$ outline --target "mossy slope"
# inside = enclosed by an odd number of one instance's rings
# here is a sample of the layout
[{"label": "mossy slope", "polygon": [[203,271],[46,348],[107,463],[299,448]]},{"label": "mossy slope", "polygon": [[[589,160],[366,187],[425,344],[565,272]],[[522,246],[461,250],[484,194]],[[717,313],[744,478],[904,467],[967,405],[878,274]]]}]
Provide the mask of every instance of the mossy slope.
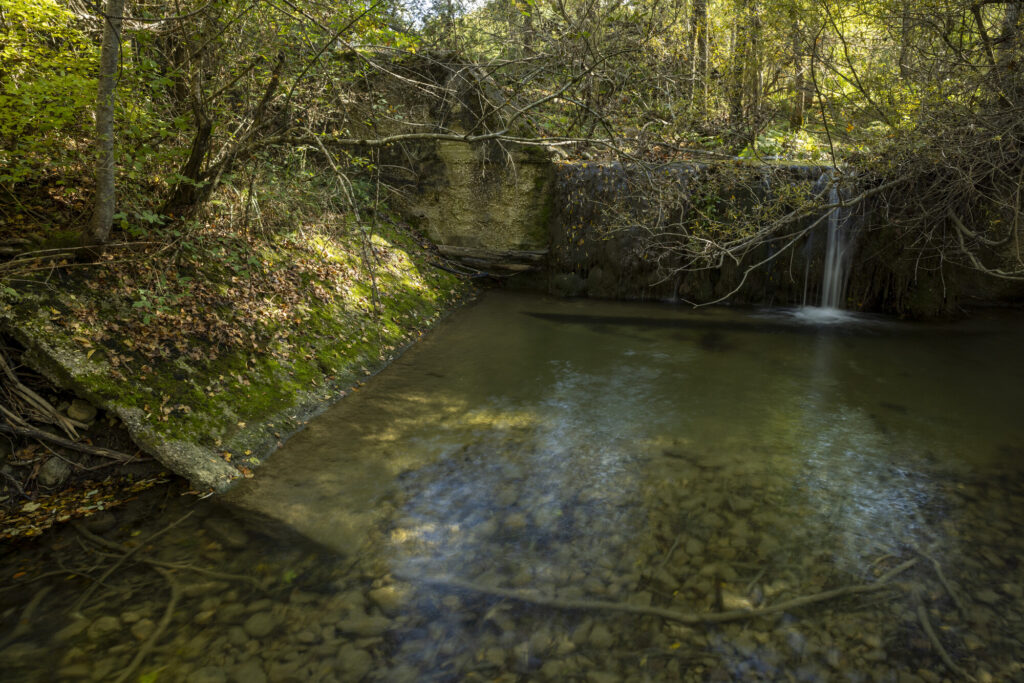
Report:
[{"label": "mossy slope", "polygon": [[258,463],[312,415],[384,365],[467,292],[460,280],[429,265],[429,252],[410,235],[392,224],[336,231],[314,230],[253,240],[217,235],[192,235],[192,257],[158,251],[129,269],[109,254],[106,264],[19,283],[0,299],[0,327],[26,347],[25,361],[56,383],[120,417],[140,447],[201,490],[223,490],[239,477],[250,476]]}]

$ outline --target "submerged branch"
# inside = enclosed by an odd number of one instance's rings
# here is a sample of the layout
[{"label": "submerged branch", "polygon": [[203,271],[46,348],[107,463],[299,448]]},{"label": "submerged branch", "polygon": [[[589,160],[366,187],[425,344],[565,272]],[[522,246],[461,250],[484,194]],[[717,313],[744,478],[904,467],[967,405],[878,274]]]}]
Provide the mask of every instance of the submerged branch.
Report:
[{"label": "submerged branch", "polygon": [[489,586],[451,576],[419,576],[397,573],[396,578],[413,583],[427,584],[441,588],[462,590],[555,609],[574,610],[607,611],[659,617],[689,625],[723,623],[757,618],[772,615],[813,604],[851,595],[871,593],[887,588],[895,577],[914,566],[919,560],[911,559],[889,571],[873,583],[848,586],[796,598],[763,608],[752,610],[733,610],[711,613],[691,613],[665,608],[608,601],[569,599],[547,596],[534,592]]}]

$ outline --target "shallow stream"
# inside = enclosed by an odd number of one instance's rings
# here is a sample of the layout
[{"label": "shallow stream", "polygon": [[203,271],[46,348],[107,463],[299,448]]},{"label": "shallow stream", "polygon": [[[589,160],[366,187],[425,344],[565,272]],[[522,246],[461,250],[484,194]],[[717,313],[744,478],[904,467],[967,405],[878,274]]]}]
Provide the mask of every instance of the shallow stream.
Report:
[{"label": "shallow stream", "polygon": [[1024,680],[1024,317],[990,313],[951,325],[919,325],[863,316],[817,317],[790,311],[733,310],[560,300],[493,292],[453,316],[386,370],[319,417],[222,501],[199,501],[165,489],[0,559],[0,677],[5,681],[100,680],[217,682],[304,681],[861,681]]}]

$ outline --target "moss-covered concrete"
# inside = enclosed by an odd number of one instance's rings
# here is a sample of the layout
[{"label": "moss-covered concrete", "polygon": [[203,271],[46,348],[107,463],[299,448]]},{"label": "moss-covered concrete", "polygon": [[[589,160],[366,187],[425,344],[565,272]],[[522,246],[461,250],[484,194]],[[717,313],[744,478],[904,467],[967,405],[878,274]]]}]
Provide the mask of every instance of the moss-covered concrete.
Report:
[{"label": "moss-covered concrete", "polygon": [[544,153],[527,148],[502,149],[492,145],[442,141],[420,166],[417,188],[404,210],[418,221],[421,228],[439,245],[497,253],[515,251],[547,249],[547,229],[553,198],[554,166]]},{"label": "moss-covered concrete", "polygon": [[[57,288],[43,281],[24,283],[0,297],[0,328],[26,347],[25,361],[54,382],[120,418],[140,447],[200,490],[222,491],[240,477],[251,476],[257,464],[316,413],[345,394],[345,390],[380,369],[469,292],[462,282],[426,263],[427,252],[409,235],[390,225],[378,228],[369,244],[358,237],[319,236],[315,246],[324,260],[343,264],[352,277],[345,281],[327,277],[303,281],[317,296],[302,297],[287,306],[269,299],[264,305],[278,313],[257,337],[270,339],[265,346],[223,344],[194,336],[178,340],[156,357],[136,358],[124,351],[131,342],[110,334],[110,330],[123,330],[140,311],[97,286],[97,276],[67,276]],[[298,250],[311,248],[311,236],[301,241],[283,241],[265,247],[279,268]],[[372,279],[359,259],[369,246],[375,255]],[[98,320],[74,311],[104,310]],[[253,330],[241,329],[239,338],[255,334]]]}]

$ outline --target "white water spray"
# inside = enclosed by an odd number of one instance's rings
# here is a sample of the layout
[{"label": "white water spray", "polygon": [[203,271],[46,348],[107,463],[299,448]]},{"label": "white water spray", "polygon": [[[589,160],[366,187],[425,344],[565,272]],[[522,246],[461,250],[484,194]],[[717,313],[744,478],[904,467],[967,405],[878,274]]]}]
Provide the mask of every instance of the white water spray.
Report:
[{"label": "white water spray", "polygon": [[[845,301],[845,294],[849,271],[849,232],[848,228],[849,208],[841,206],[836,206],[831,210],[828,220],[828,227],[822,287],[821,307],[828,309],[841,309]],[[837,185],[833,184],[830,190],[828,201],[830,205],[840,204],[841,196]]]},{"label": "white water spray", "polygon": [[828,204],[834,207],[830,211],[827,221],[827,237],[823,270],[820,306],[807,306],[807,274],[805,271],[804,305],[797,317],[816,323],[827,323],[845,320],[850,316],[843,310],[850,270],[851,238],[853,230],[850,206],[841,206],[842,195],[838,186],[828,175],[823,175],[818,182],[818,187],[830,182],[828,194]]}]

